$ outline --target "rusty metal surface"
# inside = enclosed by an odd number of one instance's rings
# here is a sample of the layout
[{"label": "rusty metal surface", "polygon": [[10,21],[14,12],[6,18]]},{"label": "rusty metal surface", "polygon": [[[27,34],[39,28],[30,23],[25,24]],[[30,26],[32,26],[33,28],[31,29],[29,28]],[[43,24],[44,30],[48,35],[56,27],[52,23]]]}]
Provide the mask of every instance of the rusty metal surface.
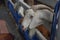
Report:
[{"label": "rusty metal surface", "polygon": [[14,40],[14,39],[13,35],[12,35],[8,33],[4,34],[0,34],[0,40]]},{"label": "rusty metal surface", "polygon": [[46,29],[44,25],[40,25],[36,27],[38,28],[37,29],[48,39],[49,39],[50,35],[50,33],[47,28]]},{"label": "rusty metal surface", "polygon": [[10,33],[8,31],[6,22],[4,20],[0,20],[0,34],[6,33]]},{"label": "rusty metal surface", "polygon": [[8,27],[6,21],[4,20],[0,20],[0,40],[14,40],[14,39],[13,35],[10,34],[7,27]]}]

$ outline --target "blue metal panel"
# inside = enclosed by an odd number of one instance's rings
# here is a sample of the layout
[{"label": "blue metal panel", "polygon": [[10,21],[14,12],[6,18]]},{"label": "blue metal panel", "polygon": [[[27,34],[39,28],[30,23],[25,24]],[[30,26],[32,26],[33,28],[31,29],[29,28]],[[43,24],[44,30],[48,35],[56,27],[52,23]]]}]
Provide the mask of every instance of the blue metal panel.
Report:
[{"label": "blue metal panel", "polygon": [[32,38],[32,40],[39,40],[39,37],[38,39],[37,34],[35,34]]},{"label": "blue metal panel", "polygon": [[22,25],[20,23],[19,27],[19,31],[24,35],[25,40],[30,40],[28,33],[29,35],[29,31],[28,30],[24,31],[22,29]]},{"label": "blue metal panel", "polygon": [[[20,19],[21,17],[22,19],[22,16],[17,14],[19,13],[18,12],[14,10],[14,8],[12,4],[11,5],[10,1],[7,2],[8,7],[16,21],[17,25]],[[24,34],[25,39],[28,40],[29,40],[28,33],[28,31],[24,31],[23,33],[22,29],[22,26],[20,24],[19,27],[20,31]]]},{"label": "blue metal panel", "polygon": [[58,21],[57,15],[58,15],[59,8],[60,4],[60,1],[58,1],[55,7],[55,11],[54,9],[55,15],[53,17],[52,27],[51,32],[51,36],[50,40],[54,40],[55,39],[56,29],[56,25]]},{"label": "blue metal panel", "polygon": [[11,5],[10,1],[7,1],[7,3],[8,7],[16,21],[17,25],[20,19],[21,17],[22,19],[22,16],[17,14],[19,13],[18,12],[14,10],[14,8],[12,4]]}]

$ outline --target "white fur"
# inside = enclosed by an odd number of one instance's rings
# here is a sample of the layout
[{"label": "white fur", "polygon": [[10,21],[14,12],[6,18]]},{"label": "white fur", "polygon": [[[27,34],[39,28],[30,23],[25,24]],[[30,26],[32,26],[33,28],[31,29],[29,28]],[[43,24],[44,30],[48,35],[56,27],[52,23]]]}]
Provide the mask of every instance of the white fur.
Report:
[{"label": "white fur", "polygon": [[[44,20],[46,20],[52,22],[53,15],[50,11],[45,9],[46,10],[38,10],[34,13],[36,13],[29,27],[30,29],[34,28],[39,25],[44,24]],[[42,21],[42,19],[43,19],[43,20]]]},{"label": "white fur", "polygon": [[31,9],[30,9],[26,11],[24,19],[22,23],[22,26],[23,24],[24,28],[26,28],[30,25],[32,18],[31,20],[30,16],[34,16],[34,11]]}]

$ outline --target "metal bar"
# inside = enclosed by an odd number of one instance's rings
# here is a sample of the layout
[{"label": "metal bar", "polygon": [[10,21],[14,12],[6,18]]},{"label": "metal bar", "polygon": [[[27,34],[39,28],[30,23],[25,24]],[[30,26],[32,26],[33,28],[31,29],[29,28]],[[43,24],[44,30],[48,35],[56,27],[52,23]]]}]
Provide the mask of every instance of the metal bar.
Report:
[{"label": "metal bar", "polygon": [[32,7],[30,6],[24,2],[20,0],[18,1],[20,5],[24,7],[24,9],[30,9]]},{"label": "metal bar", "polygon": [[39,38],[40,36],[40,39],[44,40],[48,40],[42,35],[41,31],[40,33],[38,29],[35,29],[38,35]]}]

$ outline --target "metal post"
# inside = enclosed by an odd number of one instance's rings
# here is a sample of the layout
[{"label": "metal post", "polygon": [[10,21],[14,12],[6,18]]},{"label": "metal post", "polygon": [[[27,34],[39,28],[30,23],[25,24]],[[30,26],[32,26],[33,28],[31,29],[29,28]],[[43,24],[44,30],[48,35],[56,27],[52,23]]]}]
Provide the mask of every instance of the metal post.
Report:
[{"label": "metal post", "polygon": [[55,11],[54,9],[55,15],[53,17],[52,27],[51,32],[51,36],[50,40],[55,40],[56,32],[56,28],[57,20],[58,10],[59,12],[60,1],[58,1],[55,7]]}]

